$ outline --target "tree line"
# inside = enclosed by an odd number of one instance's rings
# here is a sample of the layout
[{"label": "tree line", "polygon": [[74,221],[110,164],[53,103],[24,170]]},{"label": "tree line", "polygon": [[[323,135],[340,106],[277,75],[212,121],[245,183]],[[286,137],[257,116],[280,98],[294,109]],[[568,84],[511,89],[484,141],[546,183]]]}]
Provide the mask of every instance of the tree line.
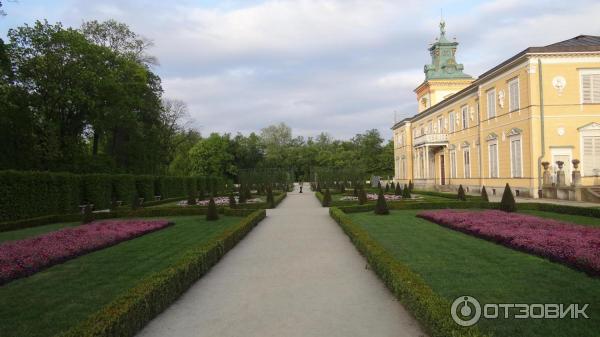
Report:
[{"label": "tree line", "polygon": [[111,20],[103,22],[93,21],[83,23],[78,29],[41,21],[9,30],[6,43],[0,38],[0,169],[74,172],[79,173],[115,173],[223,176],[237,181],[240,170],[258,168],[282,168],[293,170],[297,178],[307,175],[312,167],[359,167],[369,174],[391,175],[393,170],[393,144],[385,141],[377,130],[369,130],[348,140],[336,140],[326,133],[313,137],[294,136],[289,126],[283,124],[268,126],[257,133],[231,135],[214,133],[204,136],[184,123],[188,113],[184,102],[164,98],[160,77],[152,71],[158,60],[148,52],[151,41],[135,33],[125,24]]}]

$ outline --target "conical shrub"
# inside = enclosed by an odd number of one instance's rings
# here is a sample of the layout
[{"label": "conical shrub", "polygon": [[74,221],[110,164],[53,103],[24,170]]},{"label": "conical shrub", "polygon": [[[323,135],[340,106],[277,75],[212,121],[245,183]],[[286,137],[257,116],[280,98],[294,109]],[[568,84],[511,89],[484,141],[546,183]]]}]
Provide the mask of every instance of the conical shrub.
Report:
[{"label": "conical shrub", "polygon": [[229,207],[233,209],[237,207],[237,203],[234,195],[232,191],[229,195]]},{"label": "conical shrub", "polygon": [[340,193],[344,193],[346,192],[345,183],[346,182],[342,182],[340,185]]},{"label": "conical shrub", "polygon": [[192,205],[196,205],[196,199],[193,193],[189,193],[188,195],[187,204],[191,206]]},{"label": "conical shrub", "polygon": [[394,195],[395,194],[397,196],[401,196],[402,194],[402,190],[400,184],[401,183],[397,183],[395,187]]},{"label": "conical shrub", "polygon": [[507,212],[515,212],[517,209],[515,200],[510,187],[508,183],[507,183],[504,190],[502,198],[500,204],[500,210]]},{"label": "conical shrub", "polygon": [[94,217],[93,208],[91,204],[87,204],[84,208],[82,218],[82,224],[86,224],[90,223],[94,221]]},{"label": "conical shrub", "polygon": [[410,199],[411,197],[411,193],[409,187],[405,184],[403,189],[402,192],[402,198],[405,199]]},{"label": "conical shrub", "polygon": [[385,187],[385,191],[386,193],[389,192],[390,188],[390,187],[389,183],[386,183]]},{"label": "conical shrub", "polygon": [[395,183],[392,181],[390,188],[391,191],[395,191]]},{"label": "conical shrub", "polygon": [[368,200],[367,195],[364,189],[364,188],[361,187],[358,193],[358,201],[360,205],[366,204]]},{"label": "conical shrub", "polygon": [[274,196],[273,195],[273,190],[271,186],[268,186],[267,189],[267,203],[269,208],[275,208]]},{"label": "conical shrub", "polygon": [[[409,180],[408,189],[409,187],[409,192],[413,192],[414,188],[414,184],[413,184],[412,180]],[[406,188],[406,185],[405,186]]]},{"label": "conical shrub", "polygon": [[381,181],[378,181],[377,186],[378,190],[381,190],[382,188]]},{"label": "conical shrub", "polygon": [[466,197],[464,189],[462,185],[463,184],[459,185],[457,196],[458,200],[465,201],[466,201]]},{"label": "conical shrub", "polygon": [[379,215],[388,215],[389,211],[385,197],[383,192],[382,189],[379,189],[378,197],[374,212]]},{"label": "conical shrub", "polygon": [[217,207],[213,197],[211,197],[209,201],[206,217],[206,220],[211,221],[218,220],[219,218]]},{"label": "conical shrub", "polygon": [[238,198],[239,204],[241,204],[246,203],[247,199],[246,200],[245,186],[241,185],[239,189],[239,200]]},{"label": "conical shrub", "polygon": [[489,202],[489,198],[487,192],[485,188],[485,186],[483,186],[481,192],[481,199],[485,202]]},{"label": "conical shrub", "polygon": [[325,207],[330,207],[331,205],[331,194],[329,189],[327,188],[325,191],[324,196],[322,202],[322,206]]}]

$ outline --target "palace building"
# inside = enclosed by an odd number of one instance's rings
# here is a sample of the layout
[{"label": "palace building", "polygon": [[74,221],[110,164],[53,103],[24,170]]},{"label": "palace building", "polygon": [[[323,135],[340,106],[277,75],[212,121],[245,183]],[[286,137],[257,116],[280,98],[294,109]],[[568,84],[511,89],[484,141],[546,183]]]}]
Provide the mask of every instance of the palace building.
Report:
[{"label": "palace building", "polygon": [[424,67],[425,79],[415,90],[419,113],[396,123],[392,128],[394,137],[395,181],[405,184],[412,180],[416,189],[442,190],[455,191],[460,184],[469,192],[477,194],[484,185],[489,194],[501,194],[505,184],[509,183],[514,193],[521,196],[600,201],[600,36],[581,35],[568,40],[541,47],[530,47],[509,58],[476,78],[466,74],[463,65],[456,61],[457,42],[446,39],[445,26],[444,21],[440,25],[440,35],[430,47],[431,63]]}]

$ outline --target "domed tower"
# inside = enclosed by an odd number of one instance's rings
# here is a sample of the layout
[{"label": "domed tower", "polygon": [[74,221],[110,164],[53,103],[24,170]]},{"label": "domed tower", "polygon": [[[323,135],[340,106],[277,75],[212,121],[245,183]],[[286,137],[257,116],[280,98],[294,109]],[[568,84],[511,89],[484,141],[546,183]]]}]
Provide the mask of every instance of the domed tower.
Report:
[{"label": "domed tower", "polygon": [[446,37],[445,23],[442,19],[440,23],[440,35],[429,49],[432,60],[431,64],[425,65],[424,69],[425,77],[425,81],[414,90],[417,95],[418,104],[420,112],[436,104],[447,97],[459,91],[469,85],[475,78],[463,72],[464,66],[456,62],[455,56],[458,44],[456,41],[449,41]]}]

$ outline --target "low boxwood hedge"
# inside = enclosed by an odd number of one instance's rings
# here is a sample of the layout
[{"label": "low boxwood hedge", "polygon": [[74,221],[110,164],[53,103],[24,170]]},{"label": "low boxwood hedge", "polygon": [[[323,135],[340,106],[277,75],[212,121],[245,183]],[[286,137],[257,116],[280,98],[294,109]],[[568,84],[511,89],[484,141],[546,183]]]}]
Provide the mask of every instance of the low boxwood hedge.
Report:
[{"label": "low boxwood hedge", "polygon": [[[458,200],[458,193],[439,192],[435,191],[414,190],[410,193],[415,194],[433,196],[446,198],[450,199],[454,199]],[[466,194],[466,198],[469,202],[469,200],[476,201],[482,201],[482,200],[481,196],[467,195]]]},{"label": "low boxwood hedge", "polygon": [[141,280],[136,287],[130,289],[122,295],[78,325],[55,337],[110,337],[119,336],[124,337],[133,336],[151,320],[165,309],[178,298],[213,266],[266,216],[265,210],[257,210],[241,220],[234,228],[227,230],[209,243],[190,249],[179,261],[165,269]]},{"label": "low boxwood hedge", "polygon": [[330,215],[341,227],[351,240],[359,252],[365,257],[372,268],[394,295],[418,320],[431,337],[459,336],[466,337],[485,336],[475,327],[464,328],[456,324],[451,317],[450,313],[451,303],[433,291],[425,282],[422,277],[414,272],[406,265],[397,260],[376,241],[371,238],[366,231],[356,224],[340,209],[333,206],[330,210]]}]

